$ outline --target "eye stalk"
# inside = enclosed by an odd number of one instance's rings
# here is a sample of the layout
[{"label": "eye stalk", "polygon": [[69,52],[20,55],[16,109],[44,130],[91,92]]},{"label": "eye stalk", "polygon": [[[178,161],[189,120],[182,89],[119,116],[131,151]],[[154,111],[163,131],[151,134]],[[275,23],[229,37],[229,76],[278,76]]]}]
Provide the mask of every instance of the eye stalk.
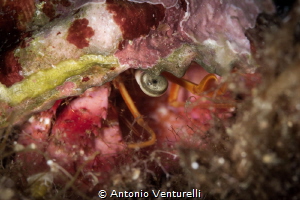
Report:
[{"label": "eye stalk", "polygon": [[148,72],[140,70],[137,70],[135,74],[135,76],[136,80],[140,87],[143,92],[149,96],[154,97],[158,97],[164,94],[168,87],[168,83],[167,79],[163,76],[156,76]]}]

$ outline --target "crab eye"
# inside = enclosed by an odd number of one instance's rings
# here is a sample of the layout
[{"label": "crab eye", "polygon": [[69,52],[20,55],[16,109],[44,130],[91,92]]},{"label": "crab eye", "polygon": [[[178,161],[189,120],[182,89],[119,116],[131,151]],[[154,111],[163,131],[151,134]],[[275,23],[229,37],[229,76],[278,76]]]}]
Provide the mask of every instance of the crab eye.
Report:
[{"label": "crab eye", "polygon": [[144,72],[146,71],[137,70],[135,74],[135,76],[136,80],[140,87],[143,92],[149,96],[153,97],[157,97],[163,95],[167,89],[168,87],[168,83],[167,79],[163,76],[156,76],[150,73]]}]

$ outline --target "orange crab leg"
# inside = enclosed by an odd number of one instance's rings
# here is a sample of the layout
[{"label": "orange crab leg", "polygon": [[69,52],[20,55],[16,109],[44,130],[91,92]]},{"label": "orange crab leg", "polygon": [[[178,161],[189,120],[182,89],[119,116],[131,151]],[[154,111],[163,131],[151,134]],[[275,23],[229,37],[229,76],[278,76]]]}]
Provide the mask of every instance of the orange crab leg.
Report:
[{"label": "orange crab leg", "polygon": [[[179,78],[167,72],[163,72],[162,75],[166,77],[167,79],[176,84],[172,84],[170,90],[170,94],[168,100],[171,105],[175,107],[182,106],[183,102],[177,102],[177,98],[180,86],[184,87],[186,89],[192,93],[196,95],[200,95],[201,93],[206,92],[206,96],[210,97],[217,96],[224,94],[226,90],[227,86],[225,85],[222,86],[218,88],[217,87],[218,80],[215,74],[209,74],[205,76],[199,84],[196,84],[190,81],[183,78]],[[213,105],[213,106],[217,108],[224,108],[232,107],[236,106],[232,103],[217,103]],[[212,91],[213,87],[218,89],[216,91]],[[207,106],[205,103],[204,107]]]},{"label": "orange crab leg", "polygon": [[[216,86],[216,84],[218,81],[218,80],[216,76],[217,75],[211,74],[206,75],[198,85],[194,83],[183,78],[179,78],[167,72],[163,72],[162,74],[170,81],[179,85],[183,87],[192,93],[196,95],[200,95],[201,93],[210,91],[212,87]],[[225,85],[217,90],[216,94],[219,95],[223,94],[225,90]],[[211,93],[208,93],[208,95],[211,95]]]},{"label": "orange crab leg", "polygon": [[114,80],[114,85],[118,88],[121,94],[121,95],[130,111],[136,120],[138,124],[142,127],[150,134],[150,138],[148,141],[135,143],[128,144],[128,147],[131,148],[141,148],[153,145],[156,141],[156,135],[154,132],[143,119],[143,117],[139,112],[134,103],[125,86],[120,75]]},{"label": "orange crab leg", "polygon": [[184,106],[184,103],[182,102],[177,101],[179,91],[180,87],[180,85],[176,84],[170,84],[170,93],[168,97],[168,101],[171,106],[175,107],[179,107]]}]

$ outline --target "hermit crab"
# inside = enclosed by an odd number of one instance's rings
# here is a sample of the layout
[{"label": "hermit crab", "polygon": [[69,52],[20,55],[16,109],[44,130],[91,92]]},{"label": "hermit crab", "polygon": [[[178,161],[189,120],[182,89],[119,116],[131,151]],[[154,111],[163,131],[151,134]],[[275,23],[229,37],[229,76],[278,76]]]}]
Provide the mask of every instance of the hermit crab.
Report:
[{"label": "hermit crab", "polygon": [[[36,186],[31,188],[41,187],[41,182],[52,182],[54,178],[63,183],[58,174],[62,173],[74,182],[73,176],[78,178],[77,183],[85,186],[83,191],[89,190],[91,185],[98,189],[116,164],[133,161],[124,159],[128,155],[128,151],[133,152],[168,142],[173,145],[172,139],[176,138],[172,124],[186,124],[186,119],[180,119],[173,113],[183,113],[186,97],[181,100],[177,99],[180,94],[179,85],[196,95],[204,94],[208,97],[226,96],[226,84],[219,84],[219,76],[234,70],[240,70],[244,73],[253,73],[256,68],[251,56],[250,42],[245,35],[245,30],[253,27],[259,12],[272,11],[272,5],[269,1],[264,2],[253,0],[245,2],[231,1],[161,0],[132,1],[102,0],[88,2],[84,1],[42,1],[38,2],[27,0],[22,9],[6,0],[2,6],[4,10],[19,9],[16,16],[25,20],[19,21],[13,29],[20,32],[23,38],[13,46],[4,41],[0,79],[0,128],[5,136],[13,126],[21,131],[14,145],[16,155],[14,160],[27,178],[27,182]],[[118,106],[118,100],[113,100],[115,87],[120,93],[132,116],[134,122],[124,119],[125,128],[138,135],[137,140],[126,142],[118,117],[122,111]],[[198,123],[207,121],[211,116],[205,117],[203,110],[205,106],[201,106],[189,111],[192,118]],[[235,106],[234,100],[214,104],[213,108],[223,109],[222,115]],[[136,89],[138,84],[142,91],[153,98],[142,103],[141,91],[132,94]],[[137,79],[136,85],[127,87],[126,81]],[[153,99],[167,91],[170,97],[160,97],[159,101]],[[186,74],[191,79],[196,77],[195,83],[182,78]],[[175,83],[168,90],[168,81]],[[195,98],[191,103],[200,101],[198,97]],[[145,109],[150,116],[142,114]],[[33,192],[37,197],[42,194]],[[172,108],[165,106],[167,102]],[[136,129],[135,123],[141,127]],[[146,130],[146,135],[140,133]]]}]

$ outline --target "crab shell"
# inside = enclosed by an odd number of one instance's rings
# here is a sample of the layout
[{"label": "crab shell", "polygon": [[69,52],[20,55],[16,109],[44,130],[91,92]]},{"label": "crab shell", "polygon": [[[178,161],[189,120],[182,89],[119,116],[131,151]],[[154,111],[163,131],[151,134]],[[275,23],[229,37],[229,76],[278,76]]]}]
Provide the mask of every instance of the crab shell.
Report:
[{"label": "crab shell", "polygon": [[232,65],[239,66],[247,71],[253,71],[249,42],[244,34],[245,30],[254,26],[257,15],[264,10],[273,10],[270,2],[261,3],[255,0],[244,2],[232,0],[228,1],[210,0],[165,0],[131,1],[101,0],[88,2],[84,1],[77,1],[73,2],[65,1],[59,3],[44,1],[38,3],[28,0],[21,7],[5,1],[2,6],[4,13],[3,18],[15,11],[15,16],[19,22],[11,29],[6,31],[19,30],[24,38],[21,43],[12,47],[4,43],[6,52],[1,53],[2,58],[0,80],[0,128],[4,128],[24,121],[33,113],[50,108],[56,100],[81,94],[88,88],[101,85],[110,81],[120,73],[130,68],[139,68],[147,70],[157,75],[164,71],[168,71],[179,77],[183,76],[191,61],[196,61],[209,72],[221,74],[231,69]]}]

